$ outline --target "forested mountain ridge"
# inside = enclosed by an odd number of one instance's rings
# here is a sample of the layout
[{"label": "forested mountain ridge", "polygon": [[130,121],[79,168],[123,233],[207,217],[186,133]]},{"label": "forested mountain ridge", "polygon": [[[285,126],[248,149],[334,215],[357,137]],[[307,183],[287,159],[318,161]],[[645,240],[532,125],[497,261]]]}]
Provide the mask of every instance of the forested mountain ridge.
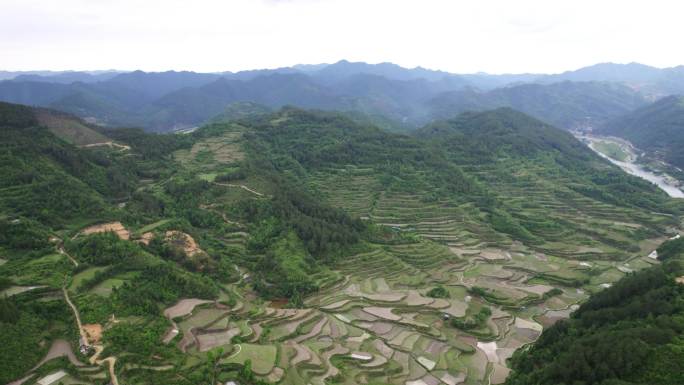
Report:
[{"label": "forested mountain ridge", "polygon": [[371,64],[342,61],[331,65],[247,71],[236,73],[150,72],[137,71],[105,77],[100,81],[79,81],[68,83],[59,79],[22,77],[0,82],[0,100],[54,108],[94,120],[103,125],[116,126],[138,126],[157,131],[164,131],[199,126],[224,110],[228,104],[236,102],[254,102],[276,109],[286,105],[349,112],[366,115],[373,121],[395,130],[404,131],[417,128],[435,119],[446,119],[468,110],[484,110],[506,106],[520,110],[562,128],[569,129],[596,125],[647,103],[638,90],[622,85],[620,81],[604,82],[600,81],[580,82],[573,81],[543,82],[533,75],[459,75],[419,68],[408,69],[389,63]]},{"label": "forested mountain ridge", "polygon": [[684,154],[681,150],[684,146],[684,96],[669,96],[610,121],[598,129],[599,133],[621,137],[631,141],[637,148],[647,151],[652,155],[680,168],[684,168]]},{"label": "forested mountain ridge", "polygon": [[565,81],[551,84],[528,84],[499,88],[486,92],[480,92],[473,90],[465,90],[444,93],[433,98],[429,103],[433,116],[444,119],[453,117],[455,113],[476,110],[485,110],[500,107],[509,107],[523,112],[561,128],[572,129],[594,127],[609,119],[614,118],[648,103],[643,97],[628,87],[619,84],[603,82],[573,82]]},{"label": "forested mountain ridge", "polygon": [[642,91],[646,95],[653,97],[660,97],[671,94],[684,94],[684,66],[679,66],[667,68],[657,68],[633,62],[625,64],[609,63],[602,63],[559,74],[540,76],[537,80],[542,83],[547,83],[563,81],[608,81],[617,82]]}]

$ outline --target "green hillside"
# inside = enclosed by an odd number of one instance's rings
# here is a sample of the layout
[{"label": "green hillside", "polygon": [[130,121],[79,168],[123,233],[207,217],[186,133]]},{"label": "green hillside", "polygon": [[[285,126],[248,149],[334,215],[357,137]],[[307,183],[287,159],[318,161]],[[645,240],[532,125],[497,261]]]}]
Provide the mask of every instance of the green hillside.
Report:
[{"label": "green hillside", "polygon": [[431,110],[431,116],[439,118],[452,118],[456,112],[479,111],[502,107],[511,107],[561,128],[569,129],[593,127],[629,112],[644,105],[646,101],[643,97],[629,87],[617,83],[601,82],[575,82],[565,81],[551,84],[522,84],[499,88],[485,92],[468,89],[443,93],[431,99],[428,105]]},{"label": "green hillside", "polygon": [[106,159],[96,155],[79,151],[76,147],[57,137],[47,127],[40,125],[39,120],[45,117],[44,112],[35,113],[31,109],[3,103],[0,107],[0,127],[2,134],[0,141],[2,148],[2,178],[0,190],[0,204],[3,214],[27,216],[41,221],[49,225],[67,224],[78,221],[106,217],[109,210],[106,201],[120,198],[126,195],[134,182],[129,171],[122,165],[109,163]]},{"label": "green hillside", "polygon": [[[270,113],[249,113],[253,106],[244,106],[227,122],[208,124],[189,134],[159,135],[132,128],[100,132],[119,146],[76,146],[58,137],[36,117],[41,111],[2,103],[3,184],[0,188],[0,297],[2,342],[0,381],[7,382],[30,375],[27,385],[61,368],[73,383],[197,384],[236,381],[242,384],[404,383],[418,379],[427,382],[502,383],[508,372],[506,361],[519,347],[533,343],[542,331],[569,314],[574,307],[630,273],[658,263],[647,256],[679,223],[681,205],[598,157],[565,132],[510,109],[468,114],[426,126],[414,135],[394,134],[342,114],[286,108]],[[74,360],[63,356],[39,363],[52,347],[76,351]],[[82,337],[100,353],[80,354],[76,343],[85,332],[103,335]],[[65,127],[59,132],[87,132],[77,120]]]},{"label": "green hillside", "polygon": [[632,142],[636,147],[646,151],[663,160],[679,168],[684,168],[684,154],[681,150],[684,146],[684,97],[670,96],[606,123],[599,132],[624,138]]}]

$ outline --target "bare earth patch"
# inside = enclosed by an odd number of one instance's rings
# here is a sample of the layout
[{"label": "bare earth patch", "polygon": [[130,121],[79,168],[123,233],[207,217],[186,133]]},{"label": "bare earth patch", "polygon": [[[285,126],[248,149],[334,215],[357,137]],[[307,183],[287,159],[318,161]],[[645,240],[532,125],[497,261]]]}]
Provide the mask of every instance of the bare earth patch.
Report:
[{"label": "bare earth patch", "polygon": [[499,364],[493,364],[493,371],[490,377],[490,384],[494,385],[496,384],[500,384],[504,383],[506,379],[510,372],[510,370],[504,366]]},{"label": "bare earth patch", "polygon": [[92,226],[86,228],[81,231],[81,234],[88,235],[96,233],[113,232],[121,239],[126,240],[130,239],[130,233],[122,224],[122,223],[117,221],[117,222],[106,223]]},{"label": "bare earth patch", "polygon": [[538,324],[538,323],[521,318],[520,317],[516,317],[515,322],[515,326],[522,329],[530,329],[538,332],[541,333],[543,329],[542,325]]},{"label": "bare earth patch", "polygon": [[99,343],[102,337],[102,333],[103,329],[101,324],[83,324],[82,327],[86,334],[89,342],[92,344],[96,344]]},{"label": "bare earth patch", "polygon": [[140,239],[139,241],[144,244],[147,245],[154,239],[154,233],[152,232],[147,232],[143,234],[142,234]]},{"label": "bare earth patch", "polygon": [[165,233],[165,237],[166,241],[171,243],[183,249],[187,257],[191,257],[195,255],[203,252],[199,247],[192,236],[183,232],[174,230],[170,230]]}]

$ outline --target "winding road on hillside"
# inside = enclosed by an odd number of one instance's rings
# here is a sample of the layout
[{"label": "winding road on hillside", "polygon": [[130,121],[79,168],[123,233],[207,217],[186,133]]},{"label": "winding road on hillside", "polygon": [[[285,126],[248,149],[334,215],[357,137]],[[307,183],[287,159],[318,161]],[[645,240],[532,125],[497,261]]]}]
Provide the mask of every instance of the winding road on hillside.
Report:
[{"label": "winding road on hillside", "polygon": [[[105,348],[100,344],[93,346],[95,350],[95,354],[90,358],[89,362],[92,364],[102,365],[106,362],[109,363],[109,372],[112,385],[119,385],[118,379],[115,372],[116,357],[112,356],[98,361],[99,356]],[[81,340],[87,343],[88,340],[87,335],[82,325],[81,319],[78,310],[69,297],[66,287],[62,288],[65,300],[72,310],[75,316]]]},{"label": "winding road on hillside", "polygon": [[229,187],[234,187],[241,188],[245,190],[258,196],[264,196],[264,194],[251,189],[248,187],[244,185],[232,184],[228,184],[215,182],[213,183],[220,186]]}]

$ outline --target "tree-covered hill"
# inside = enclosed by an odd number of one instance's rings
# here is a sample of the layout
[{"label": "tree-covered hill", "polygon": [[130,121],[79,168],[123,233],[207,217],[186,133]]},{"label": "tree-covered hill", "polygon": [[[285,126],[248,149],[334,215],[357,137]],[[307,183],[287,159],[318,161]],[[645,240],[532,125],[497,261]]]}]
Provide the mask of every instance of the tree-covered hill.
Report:
[{"label": "tree-covered hill", "polygon": [[[465,113],[454,119],[431,124],[416,132],[416,136],[430,139],[444,149],[453,162],[469,167],[481,167],[489,164],[497,168],[513,167],[518,162],[525,162],[529,168],[529,162],[540,162],[538,178],[543,179],[560,177],[565,180],[565,185],[576,191],[607,203],[657,209],[667,201],[664,194],[651,184],[640,179],[629,176],[606,162],[567,132],[558,129],[522,113],[508,108],[479,113]],[[492,176],[484,174],[488,178]]]},{"label": "tree-covered hill", "polygon": [[631,141],[636,147],[647,151],[673,165],[680,168],[684,168],[684,128],[684,97],[678,96],[670,96],[612,120],[608,122],[599,129],[600,133],[621,137]]},{"label": "tree-covered hill", "polygon": [[[75,220],[105,216],[108,210],[105,200],[119,198],[126,195],[132,186],[130,172],[124,167],[112,164],[106,160],[82,151],[63,139],[58,138],[50,129],[40,123],[41,119],[53,122],[64,118],[57,113],[54,119],[48,119],[49,112],[0,102],[0,145],[2,149],[2,173],[0,199],[3,214],[28,216],[50,225],[63,225]],[[64,138],[76,138],[77,127],[74,131],[61,130]],[[89,128],[82,126],[83,132],[92,133]],[[72,127],[80,124],[76,118]]]},{"label": "tree-covered hill", "polygon": [[565,81],[551,84],[525,84],[499,88],[486,92],[470,89],[448,92],[436,96],[428,104],[431,109],[431,115],[438,118],[450,118],[460,111],[485,110],[501,107],[508,107],[518,110],[561,128],[571,129],[595,126],[646,104],[646,100],[635,91],[621,84],[605,82],[575,82]]},{"label": "tree-covered hill", "polygon": [[514,355],[512,362],[513,373],[505,383],[512,385],[610,384],[615,385],[670,385],[684,382],[684,298],[684,256],[681,239],[665,243],[657,250],[667,257],[662,264],[626,277],[610,288],[593,296],[567,320],[559,322],[544,332],[537,342]]},{"label": "tree-covered hill", "polygon": [[[561,205],[575,206],[590,215],[594,215],[583,199],[626,210],[673,212],[666,195],[651,184],[626,174],[593,153],[571,135],[514,110],[502,109],[480,113],[466,113],[452,120],[430,124],[410,136],[388,133],[371,126],[360,124],[337,114],[307,112],[294,109],[284,109],[278,113],[241,123],[255,129],[253,142],[262,146],[259,151],[269,157],[277,169],[313,184],[332,200],[344,202],[341,198],[352,186],[336,185],[330,177],[350,167],[367,170],[368,176],[376,180],[375,194],[390,195],[403,191],[417,194],[427,200],[475,204],[486,218],[481,224],[512,236],[542,245],[561,239],[575,238],[578,243],[594,240],[616,246],[620,244],[611,234],[599,235],[582,224],[582,220],[554,207],[534,206],[524,198],[534,190]],[[559,223],[568,229],[576,229],[573,235],[560,230]],[[373,200],[364,215],[372,214]]]}]

